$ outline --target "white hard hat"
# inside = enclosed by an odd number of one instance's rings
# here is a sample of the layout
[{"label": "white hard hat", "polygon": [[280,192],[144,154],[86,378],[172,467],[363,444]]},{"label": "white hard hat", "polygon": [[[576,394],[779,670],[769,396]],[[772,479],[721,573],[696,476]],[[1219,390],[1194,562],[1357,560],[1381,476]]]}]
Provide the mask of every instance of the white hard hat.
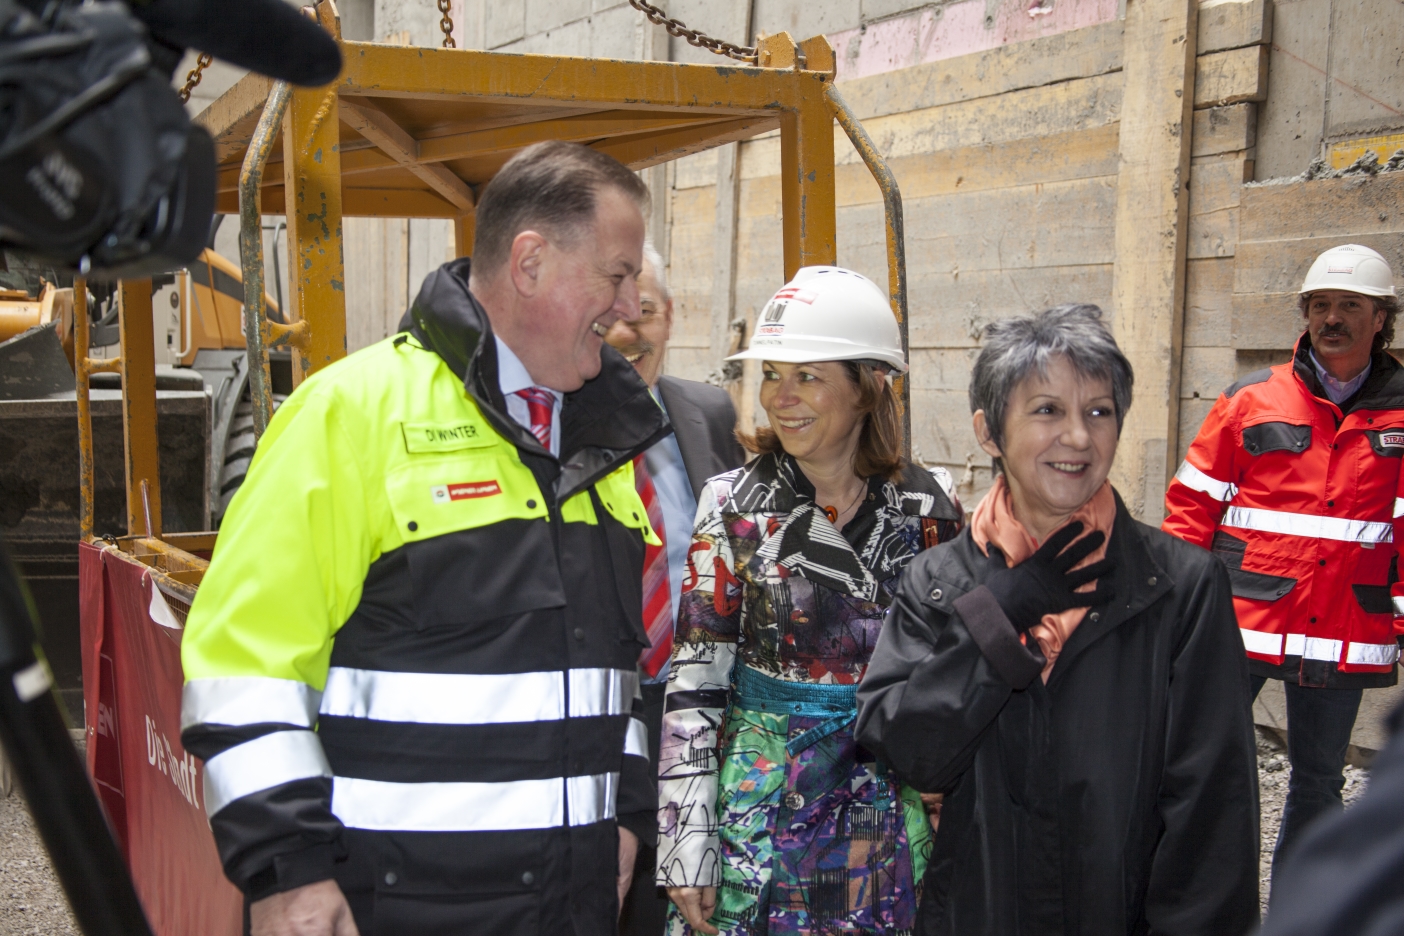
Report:
[{"label": "white hard hat", "polygon": [[1391,270],[1385,258],[1375,250],[1361,245],[1348,244],[1328,249],[1318,256],[1308,272],[1300,290],[1300,294],[1329,289],[1348,291],[1375,297],[1396,296]]},{"label": "white hard hat", "polygon": [[813,266],[800,269],[792,280],[779,290],[764,307],[748,349],[725,359],[729,361],[751,359],[790,363],[853,360],[877,360],[904,374],[908,368],[902,350],[900,330],[886,294],[869,279],[853,271],[834,266]]}]

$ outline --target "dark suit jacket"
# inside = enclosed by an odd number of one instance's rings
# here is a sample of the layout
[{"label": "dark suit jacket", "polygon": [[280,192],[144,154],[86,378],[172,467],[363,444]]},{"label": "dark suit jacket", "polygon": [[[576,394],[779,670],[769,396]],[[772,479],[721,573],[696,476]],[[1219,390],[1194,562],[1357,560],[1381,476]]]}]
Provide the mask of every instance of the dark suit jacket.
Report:
[{"label": "dark suit jacket", "polygon": [[658,391],[673,427],[688,477],[696,498],[709,478],[741,466],[746,461],[746,453],[734,436],[737,419],[733,404],[727,392],[711,385],[665,375],[658,378]]}]

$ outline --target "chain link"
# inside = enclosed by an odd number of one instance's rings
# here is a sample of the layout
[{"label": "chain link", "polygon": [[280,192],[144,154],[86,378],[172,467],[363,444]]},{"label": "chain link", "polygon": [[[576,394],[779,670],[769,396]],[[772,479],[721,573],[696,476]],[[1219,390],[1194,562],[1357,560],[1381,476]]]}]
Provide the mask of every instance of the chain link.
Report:
[{"label": "chain link", "polygon": [[442,45],[445,48],[456,48],[456,43],[452,36],[454,25],[451,16],[452,0],[437,0],[437,9],[441,12],[440,28],[444,37]]},{"label": "chain link", "polygon": [[699,31],[688,27],[680,21],[669,17],[660,9],[645,0],[629,0],[630,5],[644,14],[651,23],[664,27],[671,36],[685,39],[691,45],[744,62],[755,63],[758,55],[757,48],[740,46],[710,37]]},{"label": "chain link", "polygon": [[182,103],[188,102],[192,92],[201,82],[203,70],[213,62],[212,56],[206,53],[201,53],[198,57],[194,68],[188,72],[185,82],[178,95]]}]

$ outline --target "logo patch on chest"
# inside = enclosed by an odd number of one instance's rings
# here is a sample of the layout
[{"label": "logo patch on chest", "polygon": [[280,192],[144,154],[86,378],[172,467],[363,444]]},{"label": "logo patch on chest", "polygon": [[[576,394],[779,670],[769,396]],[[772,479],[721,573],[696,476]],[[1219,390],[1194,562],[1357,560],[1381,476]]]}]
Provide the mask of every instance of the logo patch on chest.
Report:
[{"label": "logo patch on chest", "polygon": [[501,494],[500,484],[495,480],[439,485],[431,487],[432,500],[436,504],[445,504],[461,500],[481,498]]},{"label": "logo patch on chest", "polygon": [[1377,456],[1396,459],[1404,458],[1404,429],[1395,428],[1386,430],[1366,430],[1366,436],[1373,451]]}]

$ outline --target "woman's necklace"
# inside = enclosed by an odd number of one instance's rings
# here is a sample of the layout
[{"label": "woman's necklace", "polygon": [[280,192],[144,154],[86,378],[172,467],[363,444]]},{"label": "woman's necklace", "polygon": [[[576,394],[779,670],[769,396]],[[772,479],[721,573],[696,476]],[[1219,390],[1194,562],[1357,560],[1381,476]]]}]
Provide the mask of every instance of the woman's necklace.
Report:
[{"label": "woman's necklace", "polygon": [[838,518],[841,513],[845,513],[856,505],[867,488],[866,482],[859,488],[858,492],[850,503],[845,507],[843,511],[838,511],[834,506],[825,506],[822,508],[830,523],[837,525]]}]

